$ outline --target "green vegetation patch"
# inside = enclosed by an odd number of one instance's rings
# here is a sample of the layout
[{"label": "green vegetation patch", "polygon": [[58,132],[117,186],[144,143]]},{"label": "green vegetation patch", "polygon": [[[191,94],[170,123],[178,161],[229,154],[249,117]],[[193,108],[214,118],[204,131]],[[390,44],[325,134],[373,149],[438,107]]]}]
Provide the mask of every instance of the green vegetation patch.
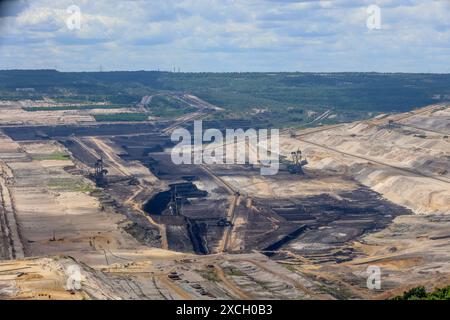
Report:
[{"label": "green vegetation patch", "polygon": [[391,299],[394,300],[450,300],[450,286],[442,288],[438,288],[431,292],[427,292],[424,286],[420,286],[411,289],[403,293],[403,295],[397,296]]},{"label": "green vegetation patch", "polygon": [[42,160],[70,160],[70,156],[68,154],[61,152],[53,152],[55,153],[47,154],[32,155],[32,159],[41,161]]},{"label": "green vegetation patch", "polygon": [[227,275],[241,277],[246,276],[246,274],[240,270],[235,268],[228,268],[224,269]]},{"label": "green vegetation patch", "polygon": [[147,121],[150,114],[146,113],[118,113],[116,114],[108,114],[94,115],[95,120],[99,122],[111,122],[130,121],[130,122],[137,121]]},{"label": "green vegetation patch", "polygon": [[202,277],[208,280],[208,281],[215,282],[220,282],[220,279],[217,274],[215,270],[211,269],[207,269],[209,270],[200,270],[198,271]]},{"label": "green vegetation patch", "polygon": [[288,264],[282,264],[283,268],[284,267],[288,270],[294,273],[298,272],[297,271],[297,269],[294,265]]},{"label": "green vegetation patch", "polygon": [[[430,104],[448,102],[450,98],[450,74],[364,73],[303,73],[299,72],[281,73],[181,73],[146,71],[94,72],[58,72],[54,70],[2,70],[0,74],[0,97],[11,100],[26,99],[34,99],[46,97],[72,105],[78,101],[91,103],[108,100],[111,105],[127,104],[132,105],[139,103],[143,96],[155,95],[147,111],[153,116],[172,117],[188,112],[189,108],[167,92],[190,93],[226,110],[222,113],[215,113],[212,117],[248,119],[258,122],[262,119],[269,119],[272,125],[277,127],[290,126],[318,126],[319,121],[309,124],[314,118],[308,111],[314,111],[318,115],[331,109],[334,117],[319,122],[325,124],[352,121],[369,118],[379,113],[404,112]],[[265,110],[262,114],[254,109]],[[28,92],[23,88],[34,88]]]},{"label": "green vegetation patch", "polygon": [[159,95],[154,96],[148,106],[148,109],[151,114],[158,117],[168,118],[169,117],[175,117],[183,115],[195,111],[196,109],[183,101],[169,96]]},{"label": "green vegetation patch", "polygon": [[48,186],[50,189],[62,191],[84,192],[86,193],[94,191],[96,189],[92,184],[88,183],[87,183],[81,179],[71,178],[51,178],[48,183]]},{"label": "green vegetation patch", "polygon": [[124,105],[73,105],[69,105],[67,106],[58,106],[52,107],[52,106],[30,107],[23,107],[22,109],[29,112],[40,111],[59,111],[80,110],[105,109],[114,109],[125,108],[128,106]]}]

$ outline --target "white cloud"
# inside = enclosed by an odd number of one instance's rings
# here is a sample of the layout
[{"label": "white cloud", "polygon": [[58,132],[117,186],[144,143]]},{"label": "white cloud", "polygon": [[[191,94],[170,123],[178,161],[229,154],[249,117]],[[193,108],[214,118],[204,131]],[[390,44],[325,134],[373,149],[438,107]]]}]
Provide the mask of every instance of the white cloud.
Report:
[{"label": "white cloud", "polygon": [[[64,0],[35,0],[27,6],[23,6],[12,16],[0,18],[0,68],[20,67],[24,68],[51,67],[55,65],[64,70],[96,69],[101,64],[107,69],[148,69],[180,67],[184,70],[195,71],[216,71],[247,70],[274,71],[278,70],[333,71],[341,70],[382,71],[448,71],[442,62],[450,58],[450,7],[448,1],[430,0],[364,0],[360,1],[340,0],[327,1],[261,0],[147,0],[112,1]],[[370,31],[366,28],[367,6],[374,3],[380,6],[383,26],[381,30]],[[72,4],[78,5],[82,13],[82,25],[80,30],[69,30],[65,24],[68,14],[65,9]],[[440,59],[433,59],[434,52]]]}]

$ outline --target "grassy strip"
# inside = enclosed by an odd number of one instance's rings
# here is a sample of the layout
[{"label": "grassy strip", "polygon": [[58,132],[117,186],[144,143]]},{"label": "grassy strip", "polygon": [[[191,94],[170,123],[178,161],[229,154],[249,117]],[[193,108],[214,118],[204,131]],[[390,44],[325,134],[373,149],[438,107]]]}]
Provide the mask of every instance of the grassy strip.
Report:
[{"label": "grassy strip", "polygon": [[35,160],[40,160],[38,161],[45,160],[70,160],[70,156],[67,154],[59,152],[55,152],[51,154],[32,155],[32,158]]},{"label": "grassy strip", "polygon": [[62,191],[83,192],[87,193],[96,190],[95,186],[91,184],[86,183],[82,180],[80,179],[68,178],[54,178],[49,180],[48,186],[50,189]]},{"label": "grassy strip", "polygon": [[199,272],[201,276],[209,281],[214,282],[219,282],[221,281],[219,277],[215,271],[216,270],[197,270],[197,272]]},{"label": "grassy strip", "polygon": [[61,111],[78,110],[82,110],[103,109],[114,109],[125,108],[128,106],[124,105],[90,105],[72,106],[68,105],[70,106],[59,106],[53,107],[49,106],[35,107],[24,107],[22,108],[23,110],[31,112],[36,111]]},{"label": "grassy strip", "polygon": [[145,113],[118,113],[116,114],[110,114],[94,115],[95,120],[99,122],[104,122],[135,121],[144,121],[148,120],[149,114]]},{"label": "grassy strip", "polygon": [[168,108],[164,109],[155,109],[151,110],[151,114],[157,117],[166,118],[171,118],[181,116],[189,113],[195,111],[195,109],[179,109]]},{"label": "grassy strip", "polygon": [[163,96],[159,95],[154,97],[153,97],[149,105],[148,104],[148,109],[151,114],[155,116],[164,118],[175,117],[190,113],[195,111],[196,109],[192,107],[188,104],[184,102],[169,96]]},{"label": "grassy strip", "polygon": [[224,269],[224,270],[227,275],[241,277],[246,276],[246,274],[240,270],[239,270],[235,268],[228,268]]}]

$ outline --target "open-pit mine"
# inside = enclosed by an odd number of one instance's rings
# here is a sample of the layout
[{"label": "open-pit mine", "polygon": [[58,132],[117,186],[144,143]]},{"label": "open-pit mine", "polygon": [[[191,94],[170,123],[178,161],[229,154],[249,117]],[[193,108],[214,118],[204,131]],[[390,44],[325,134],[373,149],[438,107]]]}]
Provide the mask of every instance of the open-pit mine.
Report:
[{"label": "open-pit mine", "polygon": [[[112,109],[23,111],[24,101],[1,101],[0,110],[0,299],[387,299],[419,284],[431,288],[450,284],[450,107],[446,104],[435,104],[404,113],[382,114],[367,120],[297,129],[280,129],[280,169],[276,175],[260,175],[260,164],[174,164],[170,157],[174,144],[170,135],[177,127],[192,130],[193,121],[203,119],[204,128],[232,129],[264,128],[266,122],[259,120],[210,119],[209,115],[223,112],[219,108],[192,95],[182,94],[175,96],[194,109],[191,113],[164,120],[149,118],[144,121],[96,121],[94,114],[134,112],[137,107]],[[367,285],[368,268],[374,266],[381,271],[381,287],[374,289]],[[67,286],[74,269],[80,271],[79,286]],[[244,141],[236,141],[237,150],[249,150],[249,157],[258,157]]]}]

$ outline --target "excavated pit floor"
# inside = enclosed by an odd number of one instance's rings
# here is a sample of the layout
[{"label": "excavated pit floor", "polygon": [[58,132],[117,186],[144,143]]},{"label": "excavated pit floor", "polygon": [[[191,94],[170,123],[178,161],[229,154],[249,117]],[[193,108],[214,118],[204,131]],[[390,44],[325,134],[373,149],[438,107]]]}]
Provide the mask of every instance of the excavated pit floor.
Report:
[{"label": "excavated pit floor", "polygon": [[[111,143],[123,151],[117,156],[126,161],[139,161],[150,169],[164,184],[148,192],[148,199],[142,200],[143,208],[155,221],[166,225],[167,237],[170,249],[201,254],[214,253],[218,251],[226,228],[219,222],[226,220],[230,197],[225,188],[199,165],[176,165],[171,161],[169,152],[165,151],[172,146],[169,138],[160,134],[156,126],[147,124],[103,124],[95,126],[73,126],[14,128],[2,128],[6,133],[16,140],[58,139],[80,161],[91,168],[97,158],[74,140],[73,136],[82,137],[109,137]],[[378,231],[386,227],[396,216],[411,213],[411,212],[382,198],[375,192],[359,184],[351,190],[335,191],[330,195],[325,186],[322,191],[314,195],[303,195],[299,190],[295,196],[283,197],[278,196],[266,197],[246,193],[245,182],[234,185],[241,193],[240,201],[236,204],[235,212],[236,222],[233,227],[235,234],[234,245],[228,250],[234,252],[248,252],[258,250],[283,258],[282,252],[288,250],[321,261],[344,261],[350,258],[353,252],[345,245],[367,233]],[[211,166],[213,173],[224,179],[239,179],[250,182],[253,177],[260,174],[259,169],[243,165],[224,166]],[[110,176],[111,183],[105,190],[115,198],[118,208],[132,193],[132,186],[120,177]],[[314,183],[324,178],[319,172],[308,171],[306,176],[293,175],[283,171],[277,175],[265,180],[267,184],[309,179]],[[205,191],[205,196],[188,195],[179,195],[181,200],[171,201],[170,184],[191,183],[194,189]],[[90,148],[95,149],[88,141],[82,141]],[[139,224],[139,219],[135,217],[134,223]],[[150,238],[155,235],[148,230]],[[348,179],[344,177],[336,177],[340,179]],[[247,199],[251,199],[250,206]]]}]

